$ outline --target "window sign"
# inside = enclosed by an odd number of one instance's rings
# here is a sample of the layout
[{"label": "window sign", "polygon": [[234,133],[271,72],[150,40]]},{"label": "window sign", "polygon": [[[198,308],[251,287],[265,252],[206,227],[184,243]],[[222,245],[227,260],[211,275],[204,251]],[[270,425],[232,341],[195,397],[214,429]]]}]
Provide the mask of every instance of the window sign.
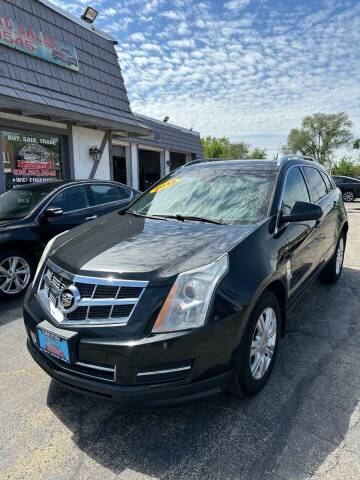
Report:
[{"label": "window sign", "polygon": [[60,137],[54,136],[30,133],[18,133],[3,131],[0,136],[1,142],[1,149],[3,156],[5,175],[6,189],[12,188],[24,183],[30,183],[54,180],[62,178],[62,174],[60,141]]},{"label": "window sign", "polygon": [[75,47],[66,44],[56,39],[52,36],[46,35],[35,28],[14,21],[11,17],[3,16],[0,13],[0,44],[13,48],[40,58],[49,62],[55,63],[78,72],[79,68],[77,54]]}]

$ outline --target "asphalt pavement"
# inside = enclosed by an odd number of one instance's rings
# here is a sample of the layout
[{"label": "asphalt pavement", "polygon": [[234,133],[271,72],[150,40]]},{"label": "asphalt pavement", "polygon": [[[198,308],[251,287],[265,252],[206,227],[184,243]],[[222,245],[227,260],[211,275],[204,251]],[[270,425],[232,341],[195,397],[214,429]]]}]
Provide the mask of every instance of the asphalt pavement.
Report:
[{"label": "asphalt pavement", "polygon": [[20,300],[0,304],[0,479],[84,480],[133,479],[190,479],[303,480],[312,478],[358,480],[360,475],[360,201],[348,206],[350,225],[344,271],[336,286],[324,286],[317,282],[312,285],[289,318],[287,337],[281,341],[278,358],[270,382],[258,396],[243,402],[223,396],[204,403],[179,409],[137,411],[128,410],[65,390],[58,386],[35,364],[26,350]]}]

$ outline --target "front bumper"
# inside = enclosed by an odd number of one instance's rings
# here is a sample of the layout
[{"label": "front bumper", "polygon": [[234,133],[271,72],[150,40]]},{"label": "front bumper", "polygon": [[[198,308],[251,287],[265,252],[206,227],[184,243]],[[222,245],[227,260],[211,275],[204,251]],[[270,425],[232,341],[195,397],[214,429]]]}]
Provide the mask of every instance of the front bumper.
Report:
[{"label": "front bumper", "polygon": [[[151,407],[180,404],[205,398],[223,392],[231,378],[233,353],[241,339],[244,321],[243,316],[238,313],[202,328],[191,331],[152,335],[141,338],[126,338],[121,328],[75,328],[56,325],[56,327],[78,332],[75,364],[70,366],[43,353],[32,340],[30,332],[34,333],[38,324],[45,320],[55,325],[53,321],[34,298],[27,295],[24,307],[24,321],[28,336],[28,348],[35,361],[53,378],[65,387],[106,399],[115,401],[124,406],[131,407]],[[84,368],[76,367],[79,363],[89,365],[100,365],[114,368],[113,378],[97,378],[84,372]],[[184,365],[190,365],[183,375],[177,377],[172,374],[167,375],[140,377],[147,380],[141,383],[139,375],[144,372],[151,372]]]},{"label": "front bumper", "polygon": [[33,358],[43,370],[62,386],[78,392],[91,395],[105,400],[114,401],[125,407],[137,408],[145,408],[177,405],[200,400],[223,392],[229,382],[232,371],[229,370],[224,373],[197,382],[184,384],[172,383],[153,385],[131,386],[124,386],[116,384],[107,384],[73,375],[63,370],[55,363],[36,348],[28,338],[27,345],[28,349]]}]

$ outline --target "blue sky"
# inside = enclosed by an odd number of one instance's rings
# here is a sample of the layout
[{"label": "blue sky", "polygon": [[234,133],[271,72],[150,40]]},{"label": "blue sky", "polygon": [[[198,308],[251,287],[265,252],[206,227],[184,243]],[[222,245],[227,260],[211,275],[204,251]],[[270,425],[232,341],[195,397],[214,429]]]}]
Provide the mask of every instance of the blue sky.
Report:
[{"label": "blue sky", "polygon": [[118,53],[133,111],[159,118],[169,115],[171,122],[200,131],[202,135],[227,136],[234,140],[244,140],[251,144],[266,147],[272,156],[280,142],[284,142],[290,129],[299,125],[303,116],[319,111],[327,112],[346,111],[354,122],[354,133],[360,136],[360,0],[224,0],[51,0],[58,5],[78,17],[88,3],[100,11],[96,26],[108,32],[118,40]]}]

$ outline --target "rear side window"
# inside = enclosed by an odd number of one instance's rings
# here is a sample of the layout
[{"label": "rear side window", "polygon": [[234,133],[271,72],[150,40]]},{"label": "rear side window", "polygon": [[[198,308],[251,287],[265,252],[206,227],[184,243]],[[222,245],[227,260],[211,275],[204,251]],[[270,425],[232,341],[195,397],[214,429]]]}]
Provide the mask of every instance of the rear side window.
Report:
[{"label": "rear side window", "polygon": [[333,177],[333,181],[334,181],[336,185],[339,185],[343,183],[344,179],[340,177]]},{"label": "rear side window", "polygon": [[89,185],[93,196],[94,201],[94,205],[99,205],[108,203],[121,201],[129,198],[131,194],[130,190],[112,185],[99,184],[97,185]]},{"label": "rear side window", "polygon": [[48,208],[61,208],[64,213],[79,210],[88,208],[90,206],[88,200],[86,189],[82,186],[73,186],[65,189],[56,196],[51,202],[48,206]]},{"label": "rear side window", "polygon": [[303,167],[306,179],[308,184],[310,195],[311,201],[315,203],[317,202],[327,194],[327,189],[324,181],[320,173],[316,168],[308,167]]},{"label": "rear side window", "polygon": [[286,181],[284,188],[283,198],[282,205],[282,212],[285,216],[289,214],[293,206],[296,201],[309,202],[310,200],[309,195],[302,173],[298,167],[293,167],[289,172],[287,176]]},{"label": "rear side window", "polygon": [[320,171],[322,177],[326,185],[328,193],[329,192],[333,189],[333,186],[330,179],[326,173],[322,171]]}]

